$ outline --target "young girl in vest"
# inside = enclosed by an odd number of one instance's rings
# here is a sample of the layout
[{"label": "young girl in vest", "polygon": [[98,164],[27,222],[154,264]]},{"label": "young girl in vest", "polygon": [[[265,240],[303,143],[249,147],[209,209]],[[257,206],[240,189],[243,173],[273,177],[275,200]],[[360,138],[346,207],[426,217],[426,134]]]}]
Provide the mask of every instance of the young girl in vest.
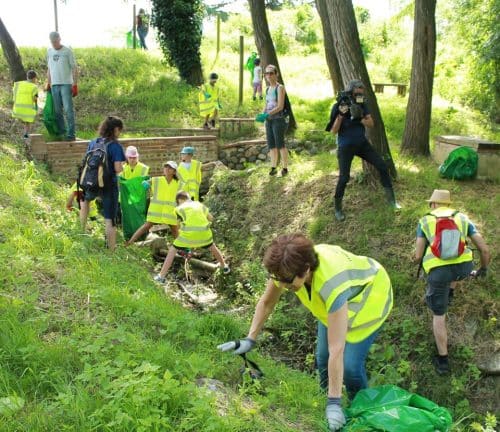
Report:
[{"label": "young girl in vest", "polygon": [[181,162],[177,170],[177,175],[180,182],[180,188],[188,193],[192,200],[199,201],[199,190],[202,179],[202,164],[200,161],[193,159],[195,148],[188,146],[182,149],[181,154]]},{"label": "young girl in vest", "polygon": [[125,242],[125,246],[132,244],[148,232],[154,224],[164,224],[169,225],[172,235],[175,239],[178,235],[177,218],[175,214],[176,196],[179,189],[179,182],[176,174],[177,164],[173,161],[164,162],[164,176],[153,177],[151,180],[143,182],[144,187],[147,189],[151,188],[150,199],[150,203],[146,219],[146,223],[137,230],[129,240]]},{"label": "young girl in vest", "polygon": [[149,176],[149,166],[146,165],[139,161],[139,154],[137,148],[134,146],[128,146],[126,149],[125,154],[127,161],[123,168],[121,175],[124,179],[129,180],[129,179],[141,176]]},{"label": "young girl in vest", "polygon": [[177,206],[175,212],[179,221],[180,229],[178,237],[174,240],[173,244],[169,249],[160,273],[154,277],[154,280],[161,283],[165,283],[165,277],[171,266],[177,253],[180,250],[188,254],[193,248],[208,248],[223,270],[224,274],[228,274],[230,270],[221,253],[213,241],[212,232],[210,228],[210,224],[213,218],[206,206],[199,202],[191,200],[189,194],[184,191],[180,191],[176,197]]},{"label": "young girl in vest", "polygon": [[27,80],[15,82],[13,90],[13,95],[14,103],[12,111],[12,117],[21,120],[24,126],[23,135],[23,139],[28,139],[32,124],[34,123],[38,108],[37,103],[38,97],[37,76],[36,72],[30,69],[27,73]]}]

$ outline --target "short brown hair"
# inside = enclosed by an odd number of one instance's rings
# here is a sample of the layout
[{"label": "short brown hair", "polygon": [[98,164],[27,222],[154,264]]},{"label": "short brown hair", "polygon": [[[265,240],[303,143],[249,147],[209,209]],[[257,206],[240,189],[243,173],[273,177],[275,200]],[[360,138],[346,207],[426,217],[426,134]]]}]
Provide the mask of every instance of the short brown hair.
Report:
[{"label": "short brown hair", "polygon": [[189,200],[190,198],[189,194],[187,192],[183,191],[179,191],[176,195],[176,203],[178,203],[180,199]]},{"label": "short brown hair", "polygon": [[319,263],[317,255],[314,249],[314,245],[312,241],[304,235],[300,233],[281,235],[273,240],[265,253],[263,262],[265,267],[272,275],[283,278],[289,278],[295,276],[303,277],[309,268],[312,272],[318,267]]}]

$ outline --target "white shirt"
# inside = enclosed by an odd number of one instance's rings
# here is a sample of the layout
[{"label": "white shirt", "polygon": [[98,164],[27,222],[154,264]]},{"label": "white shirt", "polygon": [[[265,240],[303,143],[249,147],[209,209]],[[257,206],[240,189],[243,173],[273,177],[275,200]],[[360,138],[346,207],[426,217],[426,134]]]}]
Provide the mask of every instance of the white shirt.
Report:
[{"label": "white shirt", "polygon": [[48,68],[50,73],[51,85],[73,84],[73,69],[76,68],[76,62],[72,50],[66,46],[62,46],[59,50],[50,47],[47,52],[47,60]]}]

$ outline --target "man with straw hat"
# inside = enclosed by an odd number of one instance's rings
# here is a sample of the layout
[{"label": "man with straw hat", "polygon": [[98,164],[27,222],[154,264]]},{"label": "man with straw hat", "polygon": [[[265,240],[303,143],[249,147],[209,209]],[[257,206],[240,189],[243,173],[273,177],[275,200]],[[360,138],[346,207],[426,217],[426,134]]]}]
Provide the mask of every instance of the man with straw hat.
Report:
[{"label": "man with straw hat", "polygon": [[[450,373],[447,344],[446,312],[453,296],[453,291],[458,281],[472,275],[478,277],[486,276],[490,255],[488,248],[484,240],[474,225],[465,214],[451,208],[451,198],[449,190],[436,190],[428,201],[431,211],[419,220],[417,231],[415,260],[420,262],[427,276],[426,302],[433,314],[433,331],[436,343],[438,354],[433,357],[433,363],[438,374],[442,375]],[[479,251],[481,267],[476,271],[472,272],[473,266],[473,257],[472,250],[466,246],[467,236]]]}]

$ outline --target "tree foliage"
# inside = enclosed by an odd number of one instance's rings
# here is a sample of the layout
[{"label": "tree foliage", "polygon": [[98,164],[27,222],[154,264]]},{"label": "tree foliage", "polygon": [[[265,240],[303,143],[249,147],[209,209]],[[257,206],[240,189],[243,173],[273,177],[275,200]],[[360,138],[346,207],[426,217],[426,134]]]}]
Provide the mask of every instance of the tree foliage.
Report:
[{"label": "tree foliage", "polygon": [[500,122],[500,19],[500,0],[453,0],[456,6],[453,10],[453,19],[456,23],[456,29],[465,50],[464,60],[467,66],[467,73],[468,77],[464,97],[466,103],[489,114],[496,122]]},{"label": "tree foliage", "polygon": [[159,42],[164,55],[167,61],[178,69],[181,78],[191,85],[199,85],[203,83],[203,78],[200,55],[200,49],[202,34],[202,23],[204,12],[203,4],[201,0],[153,0],[152,24],[157,28]]}]

